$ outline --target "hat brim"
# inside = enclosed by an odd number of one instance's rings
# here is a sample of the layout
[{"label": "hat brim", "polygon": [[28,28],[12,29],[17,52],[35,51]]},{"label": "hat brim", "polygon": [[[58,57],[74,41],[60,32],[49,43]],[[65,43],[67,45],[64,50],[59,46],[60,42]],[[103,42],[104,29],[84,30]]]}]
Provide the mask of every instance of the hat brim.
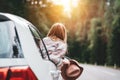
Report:
[{"label": "hat brim", "polygon": [[[82,73],[83,71],[83,67],[81,67],[77,61],[72,59],[70,60],[68,61],[70,61],[70,65],[66,65],[68,64],[64,64],[61,69],[61,73],[62,77],[66,80],[74,80],[78,78]],[[79,70],[80,68],[80,73],[77,75],[73,77],[71,77],[66,74],[66,70],[67,70],[69,66],[72,65],[73,65],[73,64],[77,66],[78,66]]]}]

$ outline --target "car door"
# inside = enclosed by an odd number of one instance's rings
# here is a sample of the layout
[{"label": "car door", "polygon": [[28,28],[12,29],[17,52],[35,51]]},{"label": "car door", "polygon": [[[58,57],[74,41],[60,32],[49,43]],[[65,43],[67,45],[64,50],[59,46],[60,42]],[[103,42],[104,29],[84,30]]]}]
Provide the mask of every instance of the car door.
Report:
[{"label": "car door", "polygon": [[[39,48],[40,43],[39,45],[40,41],[42,41],[42,37],[41,39],[40,34],[38,30],[31,24],[27,25],[29,26],[30,31],[32,35],[37,48],[39,49],[39,56],[34,57],[34,59],[36,59],[34,62],[36,62],[34,63],[38,64],[39,68],[37,70],[36,76],[38,73],[39,77],[38,75],[39,79],[40,79],[44,80],[42,79],[47,80],[54,80],[53,76],[54,78],[55,74],[58,78],[59,76],[58,72],[59,74],[59,72],[56,67],[54,63],[49,59],[49,55],[47,55],[48,59],[49,60],[44,59],[44,57],[42,56],[44,56],[41,51],[40,46]],[[35,67],[31,62],[30,64],[29,62],[29,64],[34,71],[36,69],[34,67],[38,68],[37,67],[37,65]],[[37,57],[41,58],[37,61],[37,58]],[[29,59],[30,61],[30,58],[26,58]],[[43,43],[44,45],[44,42]],[[44,46],[45,48],[45,45]]]}]

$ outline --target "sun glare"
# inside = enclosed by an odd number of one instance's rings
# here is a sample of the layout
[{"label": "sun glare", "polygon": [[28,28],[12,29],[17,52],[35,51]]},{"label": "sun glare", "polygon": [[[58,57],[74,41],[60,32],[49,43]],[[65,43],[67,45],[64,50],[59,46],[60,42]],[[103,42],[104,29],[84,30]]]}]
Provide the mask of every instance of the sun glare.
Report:
[{"label": "sun glare", "polygon": [[52,0],[53,3],[57,5],[62,5],[64,8],[64,12],[69,16],[70,16],[72,9],[72,8],[77,6],[78,0]]}]

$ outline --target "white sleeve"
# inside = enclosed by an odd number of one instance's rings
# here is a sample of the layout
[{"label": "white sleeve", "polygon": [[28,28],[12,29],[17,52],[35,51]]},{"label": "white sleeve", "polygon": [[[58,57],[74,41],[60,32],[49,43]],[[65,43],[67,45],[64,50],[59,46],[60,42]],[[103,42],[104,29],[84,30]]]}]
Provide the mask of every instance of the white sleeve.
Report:
[{"label": "white sleeve", "polygon": [[56,63],[54,64],[58,64],[61,65],[62,63],[62,56],[63,58],[66,53],[67,49],[67,45],[65,44],[60,44],[60,46],[55,50],[57,51],[52,52],[51,56],[50,54],[50,59],[54,61]]}]

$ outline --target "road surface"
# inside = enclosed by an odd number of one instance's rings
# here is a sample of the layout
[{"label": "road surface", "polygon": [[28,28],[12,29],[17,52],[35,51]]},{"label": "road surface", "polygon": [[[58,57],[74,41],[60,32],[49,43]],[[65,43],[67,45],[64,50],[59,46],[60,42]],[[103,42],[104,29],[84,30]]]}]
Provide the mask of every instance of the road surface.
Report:
[{"label": "road surface", "polygon": [[84,69],[83,73],[82,74],[77,80],[120,80],[120,70],[106,67],[92,65],[82,64],[81,65]]}]

